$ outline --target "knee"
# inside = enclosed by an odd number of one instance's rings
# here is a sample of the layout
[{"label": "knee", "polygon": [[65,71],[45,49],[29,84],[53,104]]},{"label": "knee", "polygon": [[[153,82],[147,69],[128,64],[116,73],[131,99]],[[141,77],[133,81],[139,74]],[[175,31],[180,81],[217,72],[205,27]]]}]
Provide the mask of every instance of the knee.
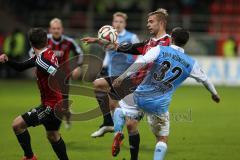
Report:
[{"label": "knee", "polygon": [[47,133],[47,137],[50,142],[57,142],[60,138],[60,134],[56,131],[57,132],[53,131],[55,132],[49,132]]},{"label": "knee", "polygon": [[137,133],[138,132],[137,128],[136,123],[131,121],[127,121],[126,124],[127,129],[129,134]]},{"label": "knee", "polygon": [[109,96],[109,106],[111,110],[115,110],[113,109],[117,108],[118,104],[118,101],[116,101],[112,100]]},{"label": "knee", "polygon": [[19,116],[16,118],[15,118],[12,124],[12,129],[13,129],[15,133],[19,133],[23,131],[21,130],[24,130],[26,128],[23,122],[23,119]]},{"label": "knee", "polygon": [[95,89],[97,89],[101,88],[101,80],[99,79],[97,79],[93,81],[93,85]]},{"label": "knee", "polygon": [[158,137],[157,138],[157,142],[163,142],[167,144],[168,140],[168,136],[160,136]]}]

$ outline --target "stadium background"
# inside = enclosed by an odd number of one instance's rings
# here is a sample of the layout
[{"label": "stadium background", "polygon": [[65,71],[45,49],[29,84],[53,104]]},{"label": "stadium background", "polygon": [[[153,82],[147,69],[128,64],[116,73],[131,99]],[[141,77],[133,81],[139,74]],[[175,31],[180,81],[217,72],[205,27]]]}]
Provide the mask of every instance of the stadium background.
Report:
[{"label": "stadium background", "polygon": [[[240,44],[240,5],[239,0],[208,0],[204,1],[190,0],[170,0],[166,1],[158,0],[103,0],[99,1],[95,0],[27,0],[0,0],[0,51],[4,52],[18,60],[24,59],[28,57],[29,44],[26,40],[26,33],[29,28],[39,26],[47,29],[49,21],[55,17],[62,18],[64,25],[65,33],[75,38],[83,48],[85,54],[92,54],[103,57],[103,50],[99,50],[98,46],[88,46],[81,43],[79,38],[89,35],[96,35],[97,31],[102,25],[111,24],[112,14],[117,11],[122,11],[127,13],[129,17],[127,29],[137,33],[142,41],[149,37],[146,28],[146,14],[160,7],[168,9],[169,14],[168,33],[174,26],[183,26],[191,31],[191,39],[185,48],[188,53],[196,57],[208,75],[217,85],[222,101],[218,106],[211,101],[210,96],[202,87],[193,85],[193,81],[188,81],[188,85],[181,87],[174,96],[170,109],[172,113],[171,133],[167,160],[193,160],[213,159],[222,160],[229,159],[236,160],[240,159],[239,148],[240,150],[239,121],[240,107],[238,102],[240,85]],[[17,74],[8,69],[4,65],[0,65],[0,136],[0,159],[7,160],[19,159],[21,152],[11,128],[11,124],[14,117],[39,103],[39,94],[31,71]],[[71,130],[67,131],[63,128],[61,130],[67,144],[70,158],[74,160],[82,159],[87,160],[92,159],[107,160],[112,159],[110,148],[113,136],[109,134],[99,139],[90,139],[90,133],[95,130],[101,118],[96,118],[91,120],[74,122]],[[40,159],[46,160],[54,156],[44,134],[42,127],[30,129],[34,150]],[[152,159],[154,144],[154,138],[144,119],[140,126],[141,139],[140,154],[140,159]],[[76,95],[70,96],[73,101],[73,111],[78,112],[85,112],[98,106],[94,98]],[[126,139],[122,151],[117,159],[129,158],[128,143]],[[84,83],[79,80],[72,83],[92,87],[90,83]],[[7,43],[14,34],[19,39],[13,43]],[[90,76],[88,80],[92,80],[94,76]]]}]

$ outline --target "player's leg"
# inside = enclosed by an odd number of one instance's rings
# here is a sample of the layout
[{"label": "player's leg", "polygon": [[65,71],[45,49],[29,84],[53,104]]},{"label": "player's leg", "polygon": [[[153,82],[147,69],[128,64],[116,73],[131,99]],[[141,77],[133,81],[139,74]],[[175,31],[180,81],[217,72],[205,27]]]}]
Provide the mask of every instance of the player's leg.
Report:
[{"label": "player's leg", "polygon": [[95,89],[95,93],[96,97],[97,100],[103,116],[103,123],[98,130],[91,135],[93,138],[102,136],[107,132],[112,132],[113,130],[113,122],[110,110],[110,106],[108,92],[110,89],[110,87],[108,81],[104,78],[98,78],[100,79],[96,79],[93,83]]},{"label": "player's leg", "polygon": [[[133,102],[127,103],[125,103],[123,99],[119,102],[119,106],[120,104],[121,108],[116,108],[115,112],[114,113],[114,127],[115,133],[114,140],[112,146],[112,155],[115,156],[120,152],[120,147],[124,136],[123,135],[122,131],[125,124],[127,125],[128,132],[129,136],[129,142],[130,148],[131,160],[137,160],[138,158],[138,154],[140,141],[140,137],[139,135],[137,126],[139,121],[142,119],[143,115],[144,114],[132,106],[134,106]],[[131,96],[127,96],[130,97],[131,99]]]},{"label": "player's leg", "polygon": [[169,113],[167,112],[165,113],[157,116],[155,115],[149,115],[148,117],[148,121],[151,127],[152,131],[156,137],[157,141],[157,143],[155,147],[154,156],[154,160],[163,160],[165,156],[167,149],[167,144],[169,132],[170,125],[169,118]]},{"label": "player's leg", "polygon": [[122,141],[124,138],[123,132],[123,128],[125,124],[125,116],[122,109],[123,108],[117,107],[114,112],[113,116],[114,124],[114,137],[112,145],[112,156],[117,156],[120,151],[120,146],[122,142]]},{"label": "player's leg", "polygon": [[23,118],[21,117],[23,116],[19,116],[15,118],[12,125],[13,130],[18,140],[18,141],[24,152],[24,157],[25,155],[24,159],[33,159],[33,160],[37,158],[35,157],[34,156],[31,145],[31,138],[29,133],[27,129],[27,125]]},{"label": "player's leg", "polygon": [[98,79],[97,79],[93,82],[95,90],[96,97],[100,107],[101,111],[102,111],[104,120],[103,125],[109,126],[113,126],[113,123],[111,114],[109,106],[109,99],[108,92],[110,89],[110,87],[107,80],[104,78],[100,78]]},{"label": "player's leg", "polygon": [[157,138],[157,143],[155,147],[154,156],[154,160],[164,160],[167,149],[167,144],[168,136],[160,136],[155,138]]},{"label": "player's leg", "polygon": [[68,160],[68,156],[67,154],[66,147],[65,143],[60,134],[59,131],[61,123],[61,121],[57,118],[55,116],[53,112],[51,112],[42,122],[46,130],[47,137],[51,145],[59,160]]},{"label": "player's leg", "polygon": [[17,117],[13,122],[12,127],[16,135],[19,142],[19,143],[24,151],[25,156],[24,159],[31,159],[33,160],[37,158],[33,155],[33,153],[31,145],[31,140],[27,127],[31,127],[32,126],[34,127],[41,124],[41,118],[45,117],[43,116],[39,116],[39,114],[43,113],[46,107],[40,106],[39,107],[32,109],[28,112],[27,112],[22,115]]},{"label": "player's leg", "polygon": [[127,128],[129,137],[129,144],[130,148],[131,160],[138,160],[139,147],[140,141],[140,135],[138,131],[138,123],[139,121],[135,119],[131,119],[127,118],[126,123]]},{"label": "player's leg", "polygon": [[71,127],[71,123],[70,121],[71,115],[69,103],[69,76],[68,79],[66,81],[66,85],[64,85],[63,89],[65,89],[61,92],[63,92],[62,97],[63,97],[63,101],[64,117],[62,118],[65,118],[65,128],[68,129]]},{"label": "player's leg", "polygon": [[68,158],[66,150],[66,146],[64,141],[61,137],[59,132],[57,131],[47,131],[47,137],[49,141],[50,142],[53,149],[59,159],[60,160],[68,160]]}]

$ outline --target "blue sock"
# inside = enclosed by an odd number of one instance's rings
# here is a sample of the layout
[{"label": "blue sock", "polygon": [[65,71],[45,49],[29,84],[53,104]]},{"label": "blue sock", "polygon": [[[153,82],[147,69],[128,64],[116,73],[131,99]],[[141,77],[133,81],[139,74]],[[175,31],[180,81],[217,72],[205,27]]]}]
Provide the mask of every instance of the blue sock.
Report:
[{"label": "blue sock", "polygon": [[160,141],[156,144],[155,149],[154,156],[154,160],[164,160],[165,154],[167,150],[167,144],[163,142]]},{"label": "blue sock", "polygon": [[122,132],[123,128],[125,124],[125,117],[121,108],[116,108],[114,112],[113,121],[114,119],[114,130],[115,134],[117,132]]}]

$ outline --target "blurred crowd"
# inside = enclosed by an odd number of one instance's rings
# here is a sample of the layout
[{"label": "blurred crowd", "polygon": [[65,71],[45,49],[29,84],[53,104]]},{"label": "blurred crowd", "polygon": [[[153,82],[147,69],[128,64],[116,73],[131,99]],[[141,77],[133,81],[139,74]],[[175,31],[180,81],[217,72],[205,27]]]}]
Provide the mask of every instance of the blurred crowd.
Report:
[{"label": "blurred crowd", "polygon": [[[6,25],[0,26],[0,52],[6,54],[13,59],[20,60],[28,57],[29,44],[26,40],[26,31],[33,26],[39,26],[47,28],[49,20],[54,17],[58,17],[62,19],[67,32],[75,37],[79,37],[79,34],[94,34],[102,25],[107,24],[111,21],[111,15],[116,11],[121,11],[126,12],[129,16],[128,29],[137,33],[142,33],[138,36],[143,39],[146,38],[143,31],[145,29],[146,21],[146,14],[150,11],[155,10],[160,7],[169,9],[170,17],[168,26],[169,30],[173,27],[181,25],[190,30],[190,32],[198,32],[206,34],[209,38],[207,39],[192,35],[193,39],[190,41],[190,45],[194,46],[195,41],[199,48],[204,48],[205,55],[215,55],[227,57],[233,57],[240,56],[240,28],[238,27],[240,24],[240,6],[237,0],[208,0],[204,1],[192,0],[170,0],[166,1],[162,0],[100,0],[102,1],[94,0],[23,0],[19,1],[15,0],[1,0],[0,10],[0,18],[3,22],[3,16],[8,19],[12,19],[12,22],[6,22]],[[14,77],[18,74],[3,65],[0,66],[0,77]],[[197,54],[202,54],[202,51],[196,51]],[[194,47],[192,47],[191,53],[194,53]]]}]

